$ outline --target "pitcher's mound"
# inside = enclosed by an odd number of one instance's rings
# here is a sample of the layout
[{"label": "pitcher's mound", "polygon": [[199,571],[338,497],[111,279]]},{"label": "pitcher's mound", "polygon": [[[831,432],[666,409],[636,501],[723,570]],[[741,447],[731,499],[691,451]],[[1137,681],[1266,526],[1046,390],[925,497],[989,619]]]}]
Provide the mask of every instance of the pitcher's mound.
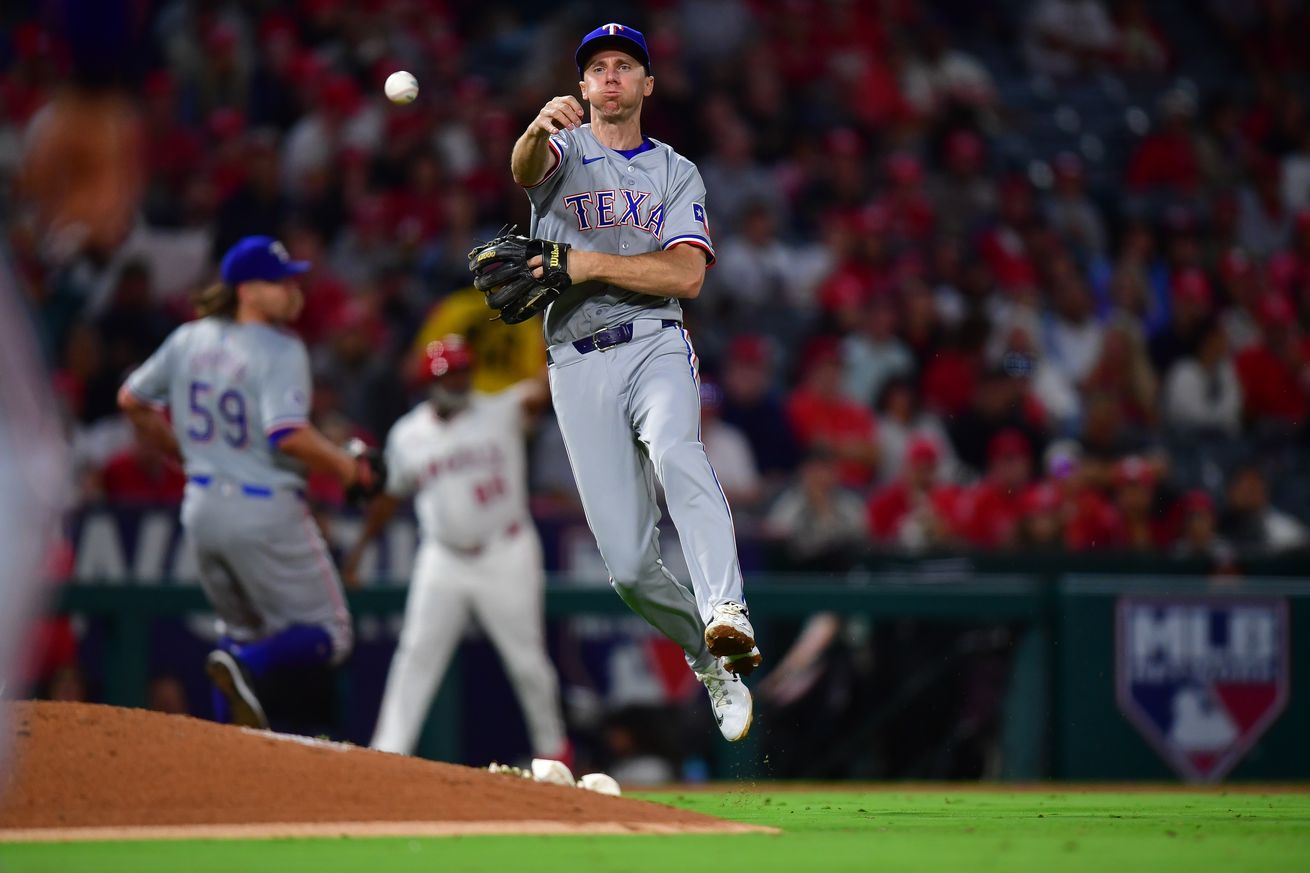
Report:
[{"label": "pitcher's mound", "polygon": [[338,744],[246,730],[185,717],[96,705],[28,702],[9,705],[15,767],[0,777],[0,840],[125,839],[339,835],[401,835],[617,833],[728,833],[766,830],[641,801],[608,797],[584,790],[539,784],[513,777]]}]

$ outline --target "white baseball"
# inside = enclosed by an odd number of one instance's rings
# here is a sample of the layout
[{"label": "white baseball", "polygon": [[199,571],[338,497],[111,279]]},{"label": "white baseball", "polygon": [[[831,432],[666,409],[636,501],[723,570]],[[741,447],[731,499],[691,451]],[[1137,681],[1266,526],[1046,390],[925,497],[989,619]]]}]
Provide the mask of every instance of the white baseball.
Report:
[{"label": "white baseball", "polygon": [[578,787],[593,791],[598,793],[617,797],[622,795],[619,784],[610,775],[603,773],[590,773],[581,777],[578,783]]},{"label": "white baseball", "polygon": [[411,103],[417,97],[419,89],[416,78],[410,73],[406,71],[397,71],[388,76],[384,86],[385,94],[391,102],[400,105]]}]

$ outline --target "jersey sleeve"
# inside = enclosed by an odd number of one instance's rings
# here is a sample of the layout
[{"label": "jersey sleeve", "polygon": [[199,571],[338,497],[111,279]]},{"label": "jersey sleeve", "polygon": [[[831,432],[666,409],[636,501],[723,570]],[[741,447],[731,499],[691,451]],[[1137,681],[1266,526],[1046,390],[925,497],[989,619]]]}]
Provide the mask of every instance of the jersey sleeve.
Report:
[{"label": "jersey sleeve", "polygon": [[260,406],[266,437],[274,444],[291,432],[308,424],[311,393],[311,381],[308,354],[303,344],[298,340],[288,338],[288,342],[270,362],[261,389]]},{"label": "jersey sleeve", "polygon": [[707,265],[715,263],[715,254],[710,234],[708,216],[706,209],[706,190],[698,170],[689,162],[685,162],[685,170],[676,178],[672,191],[662,204],[664,223],[661,237],[663,250],[667,250],[677,245],[693,245],[705,251]]},{"label": "jersey sleeve", "polygon": [[549,137],[546,143],[554,161],[540,182],[525,189],[531,203],[538,210],[543,211],[548,207],[549,202],[558,191],[578,160],[578,147],[570,131],[562,131]]},{"label": "jersey sleeve", "polygon": [[399,423],[389,432],[384,450],[384,457],[387,468],[387,480],[385,484],[385,491],[388,495],[399,498],[407,497],[413,494],[417,488],[417,481],[413,470],[407,466],[403,446],[402,427]]},{"label": "jersey sleeve", "polygon": [[170,376],[174,369],[173,362],[176,332],[175,330],[149,358],[129,375],[125,383],[126,390],[139,400],[155,407],[165,407],[169,402]]}]

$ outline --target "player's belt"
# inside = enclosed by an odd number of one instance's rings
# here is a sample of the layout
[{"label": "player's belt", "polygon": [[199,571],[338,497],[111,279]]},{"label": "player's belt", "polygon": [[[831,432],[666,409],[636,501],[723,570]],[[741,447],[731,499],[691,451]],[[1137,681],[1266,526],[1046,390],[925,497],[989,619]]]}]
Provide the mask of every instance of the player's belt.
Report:
[{"label": "player's belt", "polygon": [[[238,483],[222,480],[221,484],[229,484],[239,489],[245,496],[268,499],[273,497],[275,489],[265,486],[243,483]],[[203,488],[207,488],[216,483],[212,476],[206,475],[193,475],[188,478],[193,483]]]},{"label": "player's belt", "polygon": [[[635,321],[630,321],[625,323],[601,329],[582,339],[570,343],[579,354],[586,354],[596,351],[604,351],[632,341],[635,333]],[[675,319],[662,319],[660,324],[661,329],[679,327],[682,323]],[[554,363],[548,350],[548,363]]]}]

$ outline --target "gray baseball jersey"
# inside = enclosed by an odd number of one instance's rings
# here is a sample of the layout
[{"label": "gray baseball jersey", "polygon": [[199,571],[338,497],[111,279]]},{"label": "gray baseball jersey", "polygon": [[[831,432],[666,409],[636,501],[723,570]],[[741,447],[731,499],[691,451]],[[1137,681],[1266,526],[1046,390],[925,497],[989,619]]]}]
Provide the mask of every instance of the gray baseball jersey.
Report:
[{"label": "gray baseball jersey", "polygon": [[[573,131],[561,131],[547,140],[556,162],[542,181],[526,191],[532,204],[531,236],[568,243],[580,249],[632,256],[688,243],[704,250],[710,263],[714,256],[705,204],[705,188],[696,166],[664,143],[648,137],[639,150],[620,152],[607,148],[596,139],[588,123]],[[642,294],[600,283],[581,283],[564,292],[546,312],[545,327],[547,343],[574,341],[605,327],[643,317],[682,320],[681,306],[676,299]]]},{"label": "gray baseball jersey", "polygon": [[[598,283],[580,283],[562,294],[548,309],[545,328],[551,346],[549,375],[555,409],[588,521],[617,592],[634,611],[682,647],[693,670],[710,671],[715,663],[704,642],[704,630],[716,604],[742,601],[742,583],[730,510],[701,444],[697,359],[682,323],[678,300]],[[713,257],[703,184],[696,166],[664,144],[647,138],[640,149],[624,154],[600,145],[588,124],[548,139],[556,161],[542,182],[527,190],[533,209],[532,236],[571,243],[579,249],[632,256],[687,244],[703,249],[709,262]],[[692,578],[690,589],[666,568],[658,551],[656,477],[662,485]],[[598,330],[632,322],[627,343],[583,353],[571,343]]]},{"label": "gray baseball jersey", "polygon": [[224,475],[245,484],[268,488],[303,486],[305,473],[301,465],[274,448],[277,438],[307,423],[311,389],[308,355],[301,340],[287,332],[264,324],[239,324],[224,318],[204,318],[183,325],[173,332],[153,355],[127,379],[127,389],[143,401],[172,409],[172,422],[189,478]]},{"label": "gray baseball jersey", "polygon": [[302,465],[276,449],[277,440],[307,423],[311,388],[308,357],[303,343],[289,332],[264,324],[239,324],[227,318],[209,317],[185,324],[173,332],[153,355],[127,379],[126,388],[144,402],[168,407],[189,480],[180,517],[196,552],[202,586],[220,618],[220,632],[241,642],[264,637],[293,624],[320,625],[332,636],[335,660],[343,659],[351,647],[351,624],[340,582],[327,547],[301,494],[306,476]]}]

